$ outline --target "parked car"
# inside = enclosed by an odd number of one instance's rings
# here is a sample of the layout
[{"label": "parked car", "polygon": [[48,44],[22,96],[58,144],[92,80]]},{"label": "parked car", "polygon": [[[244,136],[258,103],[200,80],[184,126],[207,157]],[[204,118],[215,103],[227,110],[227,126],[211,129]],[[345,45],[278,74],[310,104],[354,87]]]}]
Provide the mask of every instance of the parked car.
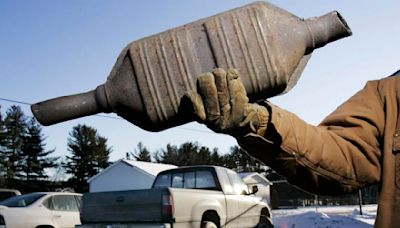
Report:
[{"label": "parked car", "polygon": [[0,189],[0,201],[1,201],[14,196],[21,195],[20,191],[15,189]]},{"label": "parked car", "polygon": [[41,227],[64,228],[72,228],[76,225],[80,225],[80,208],[82,195],[77,193],[59,192],[36,192],[12,197],[0,202],[0,228],[37,228]]},{"label": "parked car", "polygon": [[237,173],[227,168],[215,166],[188,166],[160,172],[154,181],[152,189],[88,193],[84,194],[81,214],[82,224],[76,228],[93,228],[142,227],[185,228],[190,227],[195,228],[246,227],[272,227],[270,208],[264,199],[253,194],[257,192],[256,186],[250,188],[244,183]]}]

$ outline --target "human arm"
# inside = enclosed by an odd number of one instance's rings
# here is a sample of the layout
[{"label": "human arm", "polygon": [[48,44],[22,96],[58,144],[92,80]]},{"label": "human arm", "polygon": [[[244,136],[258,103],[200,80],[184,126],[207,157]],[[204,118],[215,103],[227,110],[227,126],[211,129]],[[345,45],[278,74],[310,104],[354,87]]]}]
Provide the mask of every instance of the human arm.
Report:
[{"label": "human arm", "polygon": [[[380,180],[381,170],[380,162],[381,152],[381,142],[385,116],[383,105],[377,90],[377,82],[369,82],[365,88],[356,94],[331,114],[318,126],[313,126],[305,122],[292,113],[266,102],[262,104],[249,104],[257,114],[250,117],[244,112],[240,113],[244,121],[242,125],[237,116],[234,121],[229,123],[230,127],[222,129],[220,125],[216,124],[219,117],[209,118],[207,110],[211,105],[207,105],[208,95],[207,89],[199,88],[199,99],[203,100],[204,116],[198,119],[214,130],[232,135],[236,138],[243,149],[256,158],[260,160],[286,177],[291,182],[309,191],[321,194],[334,194],[353,191],[366,185],[375,183]],[[248,104],[242,106],[239,110],[247,110]]]}]

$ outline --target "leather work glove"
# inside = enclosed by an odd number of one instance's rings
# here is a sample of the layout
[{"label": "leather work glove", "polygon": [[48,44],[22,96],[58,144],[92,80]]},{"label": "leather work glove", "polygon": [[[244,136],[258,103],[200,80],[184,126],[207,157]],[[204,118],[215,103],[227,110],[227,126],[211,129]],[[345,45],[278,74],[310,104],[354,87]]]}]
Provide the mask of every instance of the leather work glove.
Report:
[{"label": "leather work glove", "polygon": [[249,103],[244,86],[241,81],[237,70],[231,69],[226,72],[222,68],[217,68],[211,72],[203,74],[197,79],[198,93],[192,91],[186,94],[192,106],[194,114],[198,122],[204,123],[215,132],[228,134],[233,136],[239,138],[249,133],[254,133],[263,136],[266,130],[269,118],[269,113],[266,107],[256,104]]}]

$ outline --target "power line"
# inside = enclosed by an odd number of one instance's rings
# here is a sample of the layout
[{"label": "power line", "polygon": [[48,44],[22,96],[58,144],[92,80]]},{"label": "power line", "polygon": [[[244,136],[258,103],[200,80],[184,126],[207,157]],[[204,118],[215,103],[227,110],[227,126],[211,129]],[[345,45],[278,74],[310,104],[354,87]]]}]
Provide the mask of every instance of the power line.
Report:
[{"label": "power line", "polygon": [[125,120],[123,118],[114,116],[109,116],[100,114],[96,114],[93,116],[98,116],[99,117],[112,119],[121,120]]},{"label": "power line", "polygon": [[[205,130],[191,129],[193,128],[179,127],[180,126],[176,127],[176,128],[189,131],[204,133],[213,134],[217,134],[214,132]],[[0,100],[12,103],[20,104],[25,105],[31,106],[33,104],[27,102],[10,99],[4,98],[0,98]],[[100,114],[96,114],[93,116],[97,116],[99,117],[113,119],[120,120],[124,120],[123,118],[119,117],[104,115]]]},{"label": "power line", "polygon": [[0,100],[7,101],[8,102],[20,104],[27,105],[32,105],[30,103],[19,101],[8,99],[4,98],[0,98]]},{"label": "power line", "polygon": [[[28,106],[32,105],[31,103],[20,101],[9,99],[4,98],[0,98],[0,100],[5,101],[12,103],[15,103],[25,105],[30,105]],[[97,116],[105,118],[115,119],[120,120],[124,120],[123,118],[111,116],[103,115],[99,114],[95,114],[95,116]]]},{"label": "power line", "polygon": [[203,133],[216,134],[215,132],[205,130],[201,130],[189,128],[183,127],[176,127],[183,130],[194,131]]}]

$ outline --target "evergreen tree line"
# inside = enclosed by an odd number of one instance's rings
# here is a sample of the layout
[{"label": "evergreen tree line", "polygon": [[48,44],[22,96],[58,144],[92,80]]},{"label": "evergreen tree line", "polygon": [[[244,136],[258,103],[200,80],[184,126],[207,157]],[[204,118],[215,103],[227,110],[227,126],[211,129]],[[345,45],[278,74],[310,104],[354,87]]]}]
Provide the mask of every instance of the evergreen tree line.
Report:
[{"label": "evergreen tree line", "polygon": [[[112,149],[107,146],[107,139],[99,135],[96,129],[83,125],[76,125],[69,134],[68,140],[68,149],[69,155],[62,157],[54,155],[55,149],[49,150],[46,149],[45,139],[40,124],[32,117],[27,117],[19,106],[12,106],[3,114],[0,106],[0,188],[15,188],[24,193],[35,191],[51,191],[66,188],[73,189],[77,192],[83,192],[88,191],[87,180],[109,165],[109,155]],[[52,170],[60,176],[60,172],[68,177],[67,181],[59,181],[55,180],[51,181],[49,177]]]},{"label": "evergreen tree line", "polygon": [[266,166],[246,153],[238,146],[232,146],[229,152],[221,155],[218,150],[218,148],[211,149],[207,147],[199,145],[197,142],[188,142],[184,143],[179,146],[170,144],[167,144],[166,147],[157,151],[151,152],[144,146],[142,142],[139,142],[133,152],[126,152],[126,159],[133,159],[139,161],[153,162],[158,163],[171,164],[179,166],[202,165],[212,165],[223,166],[234,170],[238,172],[263,172],[268,171]]},{"label": "evergreen tree line", "polygon": [[[56,189],[70,188],[77,192],[88,192],[88,179],[110,165],[109,156],[112,150],[107,144],[107,139],[99,135],[96,129],[85,125],[74,126],[67,139],[67,147],[68,153],[64,156],[55,156],[55,149],[47,150],[41,125],[32,117],[25,116],[20,106],[12,106],[3,113],[0,106],[0,188],[16,188],[23,192],[42,191],[52,191]],[[126,152],[126,158],[142,161],[171,164],[179,166],[198,165],[215,165],[224,166],[239,171],[265,171],[261,163],[242,152],[238,146],[232,147],[228,153],[221,155],[217,148],[212,149],[200,145],[196,142],[186,142],[179,146],[170,144],[158,151],[150,152],[140,141],[132,152]],[[56,176],[66,176],[61,180],[57,180]]]}]

